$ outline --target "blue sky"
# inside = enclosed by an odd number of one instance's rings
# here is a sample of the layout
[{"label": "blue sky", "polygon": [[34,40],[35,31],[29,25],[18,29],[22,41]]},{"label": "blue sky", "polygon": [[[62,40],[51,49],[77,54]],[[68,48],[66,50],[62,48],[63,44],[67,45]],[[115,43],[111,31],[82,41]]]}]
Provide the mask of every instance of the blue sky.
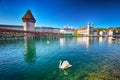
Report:
[{"label": "blue sky", "polygon": [[95,27],[113,27],[120,26],[120,1],[118,0],[0,0],[0,24],[6,24],[19,25],[23,25],[23,23],[21,19],[24,14],[25,14],[28,9],[30,9],[32,13],[36,19],[36,26],[47,26],[58,27],[62,27],[67,25],[75,27],[75,28],[82,27],[86,26],[88,22],[94,23]]}]

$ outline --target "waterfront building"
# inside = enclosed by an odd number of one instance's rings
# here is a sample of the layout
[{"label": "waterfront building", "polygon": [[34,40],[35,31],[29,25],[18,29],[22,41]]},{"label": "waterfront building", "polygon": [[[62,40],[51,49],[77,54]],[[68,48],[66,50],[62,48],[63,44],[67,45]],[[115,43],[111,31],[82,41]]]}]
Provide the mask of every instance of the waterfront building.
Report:
[{"label": "waterfront building", "polygon": [[109,36],[113,36],[113,30],[109,29],[111,30],[108,30],[107,35]]},{"label": "waterfront building", "polygon": [[96,36],[98,36],[98,32],[96,31],[94,31],[93,35]]},{"label": "waterfront building", "polygon": [[103,36],[107,36],[107,31],[103,30]]},{"label": "waterfront building", "polygon": [[73,29],[70,27],[65,27],[61,29],[60,32],[61,34],[66,35],[72,35],[73,37],[74,33],[74,29]]},{"label": "waterfront building", "polygon": [[120,35],[120,31],[116,30],[114,30],[113,33],[113,35],[119,36]]},{"label": "waterfront building", "polygon": [[90,25],[92,24],[88,23],[87,27],[78,29],[77,32],[78,35],[93,35],[94,33],[94,29],[93,28],[94,24]]},{"label": "waterfront building", "polygon": [[103,31],[100,31],[99,34],[101,36],[103,36]]},{"label": "waterfront building", "polygon": [[74,29],[74,36],[77,36],[77,29]]},{"label": "waterfront building", "polygon": [[107,36],[107,31],[103,30],[101,31],[99,31],[99,35],[102,36]]}]

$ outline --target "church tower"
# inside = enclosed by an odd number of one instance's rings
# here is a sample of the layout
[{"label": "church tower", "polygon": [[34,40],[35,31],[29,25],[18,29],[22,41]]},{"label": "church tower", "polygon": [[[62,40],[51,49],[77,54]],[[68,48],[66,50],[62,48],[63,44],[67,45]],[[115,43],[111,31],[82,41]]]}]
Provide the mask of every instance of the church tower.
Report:
[{"label": "church tower", "polygon": [[24,31],[34,31],[35,23],[36,21],[32,14],[30,10],[28,10],[22,18],[22,20],[24,23]]},{"label": "church tower", "polygon": [[89,21],[87,27],[90,28],[91,27],[91,23],[90,25]]},{"label": "church tower", "polygon": [[94,23],[92,23],[92,27],[94,27]]},{"label": "church tower", "polygon": [[91,34],[90,33],[91,24],[88,22],[87,29],[87,35]]}]

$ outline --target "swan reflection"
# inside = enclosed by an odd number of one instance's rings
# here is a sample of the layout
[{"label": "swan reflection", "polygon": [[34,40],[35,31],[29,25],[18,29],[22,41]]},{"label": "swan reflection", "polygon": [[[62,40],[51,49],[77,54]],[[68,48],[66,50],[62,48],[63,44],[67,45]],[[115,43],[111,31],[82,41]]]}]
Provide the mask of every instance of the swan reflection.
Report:
[{"label": "swan reflection", "polygon": [[64,70],[62,70],[64,74],[64,75],[68,75],[68,69]]},{"label": "swan reflection", "polygon": [[59,69],[61,74],[68,75],[69,73],[69,69]]},{"label": "swan reflection", "polygon": [[30,63],[35,61],[36,48],[35,47],[35,42],[34,38],[32,38],[24,37],[24,46],[25,52],[24,53],[25,59],[27,62],[31,62]]}]

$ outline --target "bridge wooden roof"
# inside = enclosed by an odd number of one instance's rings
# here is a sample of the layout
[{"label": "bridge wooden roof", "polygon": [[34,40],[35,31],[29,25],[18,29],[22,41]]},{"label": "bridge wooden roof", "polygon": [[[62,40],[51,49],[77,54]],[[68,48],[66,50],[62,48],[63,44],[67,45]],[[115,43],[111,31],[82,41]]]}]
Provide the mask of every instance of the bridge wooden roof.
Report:
[{"label": "bridge wooden roof", "polygon": [[0,29],[1,27],[8,28],[9,27],[14,28],[12,27],[16,28],[20,27],[23,28],[23,26],[21,25],[10,25],[4,24],[0,24]]}]

